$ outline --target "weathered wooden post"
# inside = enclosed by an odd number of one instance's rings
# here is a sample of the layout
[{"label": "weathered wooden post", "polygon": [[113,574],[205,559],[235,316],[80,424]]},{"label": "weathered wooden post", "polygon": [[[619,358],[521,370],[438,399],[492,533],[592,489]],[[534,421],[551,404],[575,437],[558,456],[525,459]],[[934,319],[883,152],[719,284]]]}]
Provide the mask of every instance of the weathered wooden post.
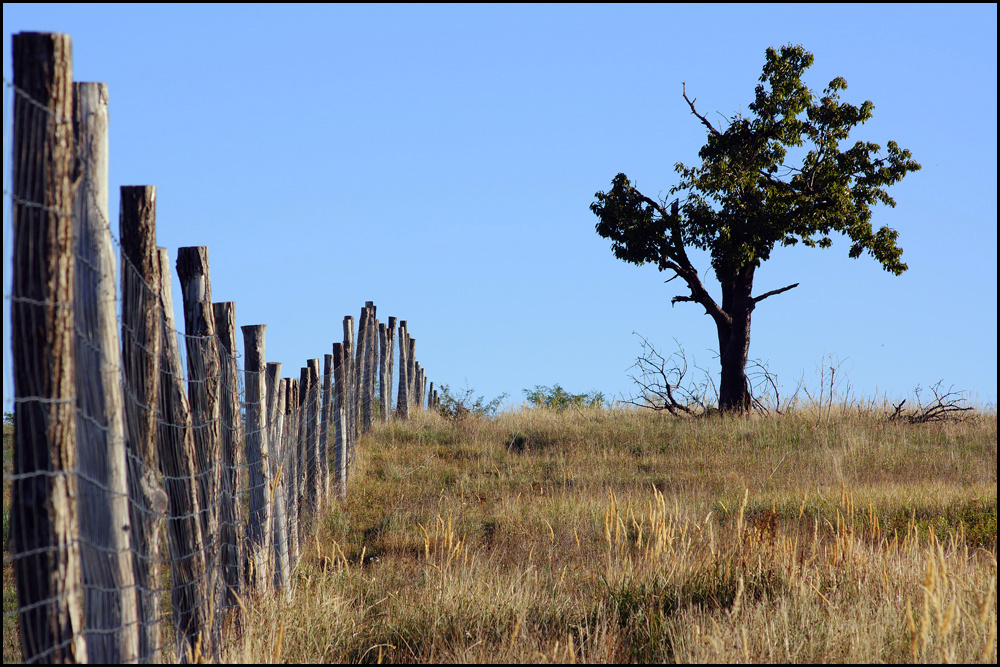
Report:
[{"label": "weathered wooden post", "polygon": [[75,423],[73,282],[74,272],[72,221],[74,160],[72,126],[67,120],[73,117],[71,47],[69,35],[50,33],[20,33],[13,36],[13,71],[15,84],[13,191],[14,272],[11,305],[11,336],[15,395],[14,474],[10,529],[18,603],[18,617],[22,654],[26,661],[85,662],[87,658],[79,596],[81,584],[78,536]]},{"label": "weathered wooden post", "polygon": [[299,475],[296,481],[296,494],[298,510],[298,525],[299,533],[298,537],[300,544],[308,527],[311,508],[308,502],[307,488],[308,474],[308,462],[307,451],[310,438],[309,429],[309,406],[308,402],[311,391],[310,382],[310,376],[308,367],[301,367],[300,371],[298,400],[299,414],[299,424],[297,448],[297,467]]},{"label": "weathered wooden post", "polygon": [[270,485],[268,462],[269,453],[266,423],[266,391],[264,334],[267,325],[248,325],[241,327],[244,337],[245,396],[246,414],[246,453],[249,477],[249,504],[247,534],[247,557],[249,561],[249,582],[259,592],[264,591],[270,578],[267,567],[270,555],[271,522],[269,497]]},{"label": "weathered wooden post", "polygon": [[[176,266],[183,297],[188,369],[188,395],[192,410],[200,488],[199,502],[207,562],[215,563],[218,553],[218,492],[221,468],[218,464],[221,457],[220,388],[221,374],[213,311],[207,246],[179,247]],[[217,573],[212,569],[209,574],[214,577]]]},{"label": "weathered wooden post", "polygon": [[78,513],[89,663],[135,662],[138,658],[138,623],[130,535],[123,527],[129,525],[127,467],[124,440],[123,400],[120,381],[120,350],[115,309],[116,296],[115,265],[108,222],[108,86],[103,83],[75,83],[74,88],[74,137],[80,168],[80,180],[74,203],[74,235],[76,244],[75,291],[74,297],[78,459],[80,468]]},{"label": "weathered wooden post", "polygon": [[376,337],[377,331],[376,308],[373,302],[368,301],[365,308],[367,313],[365,329],[364,369],[363,386],[363,431],[366,432],[371,429],[373,423],[374,407],[374,382],[375,378],[374,369],[376,362]]},{"label": "weathered wooden post", "polygon": [[[172,605],[178,658],[185,661],[198,661],[211,651],[212,598],[200,516],[200,488],[197,480],[198,472],[192,410],[187,396],[174,316],[168,251],[164,248],[157,248],[157,258],[161,280],[159,284],[159,302],[155,311],[161,314],[161,350],[159,368],[158,420],[156,430],[157,447],[168,502],[167,534],[171,568]],[[155,469],[147,467],[147,474],[155,473]]]},{"label": "weathered wooden post", "polygon": [[332,419],[333,403],[333,354],[325,354],[324,359],[322,394],[322,410],[319,449],[319,460],[318,469],[319,473],[318,486],[321,505],[325,505],[329,497],[329,439]]},{"label": "weathered wooden post", "polygon": [[288,549],[285,481],[287,473],[284,466],[285,456],[282,444],[283,420],[287,395],[286,385],[280,378],[282,363],[268,362],[267,367],[268,418],[270,473],[272,486],[270,502],[273,506],[272,517],[272,536],[274,571],[274,586],[278,592],[284,591],[286,599],[290,599],[291,590],[290,585],[289,551]]},{"label": "weathered wooden post", "polygon": [[335,382],[335,392],[334,419],[335,424],[334,477],[337,496],[342,499],[346,497],[347,479],[347,418],[345,406],[348,393],[348,382],[346,378],[346,372],[347,360],[345,359],[344,344],[333,343],[333,355]]},{"label": "weathered wooden post", "polygon": [[347,422],[347,435],[346,448],[347,458],[346,465],[349,473],[354,439],[356,419],[356,409],[354,387],[355,366],[354,361],[354,321],[352,316],[345,316],[343,321],[344,337],[343,347],[345,367],[345,388],[347,392],[344,403]]},{"label": "weathered wooden post", "polygon": [[239,529],[242,525],[241,506],[237,501],[239,489],[240,451],[242,441],[238,369],[236,343],[235,302],[213,303],[213,311],[219,344],[219,354],[222,373],[220,408],[222,444],[222,471],[219,496],[220,563],[224,593],[220,607],[234,623],[238,623],[240,616],[239,597],[241,593],[241,580],[240,573],[242,561],[240,550]]},{"label": "weathered wooden post", "polygon": [[122,304],[122,365],[125,406],[124,410],[129,484],[129,520],[137,601],[139,641],[138,658],[140,662],[159,662],[160,633],[159,629],[160,581],[160,534],[163,518],[168,508],[168,498],[157,479],[160,466],[157,453],[157,409],[159,394],[163,317],[160,298],[161,270],[155,236],[156,191],[154,186],[124,186],[120,192],[120,225]]},{"label": "weathered wooden post", "polygon": [[420,362],[414,362],[414,407],[418,410],[423,410],[423,391],[424,373],[422,368]]},{"label": "weathered wooden post", "polygon": [[426,407],[427,389],[427,382],[426,371],[421,367],[419,372],[420,384],[420,401],[421,409],[424,409]]},{"label": "weathered wooden post", "polygon": [[305,492],[310,520],[310,529],[320,510],[319,485],[319,450],[321,419],[320,359],[316,358],[307,361],[309,392],[307,398],[308,409],[307,418],[308,419],[306,449],[306,487]]},{"label": "weathered wooden post", "polygon": [[285,393],[286,397],[283,442],[284,460],[287,472],[286,477],[286,512],[288,548],[290,567],[294,568],[297,564],[299,556],[298,525],[298,504],[297,500],[299,471],[297,455],[298,449],[299,416],[298,407],[298,379],[286,378],[282,381],[286,388]]},{"label": "weathered wooden post", "polygon": [[353,371],[354,389],[354,399],[355,413],[353,417],[354,432],[352,436],[352,446],[358,435],[362,432],[363,424],[364,398],[363,390],[364,384],[364,372],[365,366],[369,310],[366,305],[361,310],[358,322],[357,341]]},{"label": "weathered wooden post", "polygon": [[380,392],[381,418],[383,422],[388,422],[392,411],[391,408],[395,330],[397,317],[388,317],[388,325],[380,325]]},{"label": "weathered wooden post", "polygon": [[400,341],[399,356],[399,380],[397,402],[397,416],[402,420],[408,419],[409,413],[409,395],[408,391],[409,383],[408,373],[409,369],[408,357],[409,351],[409,336],[407,332],[407,322],[404,320],[399,322],[399,337]]},{"label": "weathered wooden post", "polygon": [[407,358],[408,369],[407,372],[407,383],[408,404],[410,410],[419,409],[417,402],[417,364],[415,356],[415,345],[416,341],[414,337],[407,335],[407,342],[409,348]]}]

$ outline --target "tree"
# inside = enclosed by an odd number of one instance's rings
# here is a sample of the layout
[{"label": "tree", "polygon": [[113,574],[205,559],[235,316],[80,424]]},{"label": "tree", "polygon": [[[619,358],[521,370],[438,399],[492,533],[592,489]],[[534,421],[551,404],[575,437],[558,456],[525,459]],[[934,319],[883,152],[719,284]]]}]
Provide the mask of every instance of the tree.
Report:
[{"label": "tree", "polygon": [[[624,173],[616,175],[609,192],[597,192],[590,208],[598,217],[597,234],[611,240],[615,257],[637,265],[652,263],[684,281],[690,293],[673,297],[671,303],[692,302],[701,305],[717,326],[721,373],[719,389],[719,410],[743,412],[750,408],[752,399],[745,371],[750,340],[751,315],[758,302],[796,287],[798,283],[753,296],[754,271],[769,258],[775,244],[826,248],[831,245],[830,232],[845,234],[851,241],[849,256],[855,259],[867,251],[888,271],[898,276],[907,269],[896,242],[899,233],[885,226],[873,232],[872,209],[877,203],[896,205],[885,189],[921,166],[910,159],[911,153],[889,140],[884,155],[879,144],[859,141],[844,151],[839,147],[854,127],[872,118],[873,103],[867,100],[859,107],[839,101],[839,91],[848,88],[844,78],[834,78],[819,97],[802,82],[803,73],[813,64],[813,55],[800,46],[787,45],[778,50],[770,47],[749,116],[737,115],[727,119],[728,126],[717,128],[698,111],[683,87],[682,94],[691,111],[707,130],[708,140],[699,153],[701,166],[674,165],[679,178],[664,200],[656,201],[638,191]],[[721,286],[721,304],[710,296],[688,256],[687,247],[710,251],[712,268]],[[808,149],[798,166],[786,162],[789,147]],[[679,195],[668,209],[667,201],[674,195]]]}]

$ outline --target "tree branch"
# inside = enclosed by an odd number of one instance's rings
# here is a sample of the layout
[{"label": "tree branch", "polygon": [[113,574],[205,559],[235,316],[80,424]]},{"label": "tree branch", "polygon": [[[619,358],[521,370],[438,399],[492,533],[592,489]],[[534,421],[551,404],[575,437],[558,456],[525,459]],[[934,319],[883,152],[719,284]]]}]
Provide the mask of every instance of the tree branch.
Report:
[{"label": "tree branch", "polygon": [[710,122],[702,115],[697,112],[694,106],[696,100],[690,100],[686,94],[686,82],[682,82],[683,96],[690,108],[692,113],[708,128],[710,132],[716,136],[722,136],[721,132],[712,126]]},{"label": "tree branch", "polygon": [[759,296],[754,298],[753,301],[755,304],[760,301],[767,298],[784,292],[797,287],[800,283],[797,283],[778,289],[767,292]]}]

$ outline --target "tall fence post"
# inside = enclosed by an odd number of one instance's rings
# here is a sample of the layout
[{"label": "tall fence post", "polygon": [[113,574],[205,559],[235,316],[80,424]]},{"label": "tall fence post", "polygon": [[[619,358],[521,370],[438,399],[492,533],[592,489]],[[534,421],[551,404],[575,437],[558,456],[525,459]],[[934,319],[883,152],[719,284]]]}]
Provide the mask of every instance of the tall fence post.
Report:
[{"label": "tall fence post", "polygon": [[[192,410],[200,491],[199,502],[204,543],[211,581],[207,585],[209,595],[215,591],[216,564],[218,557],[218,492],[221,470],[220,378],[221,374],[213,311],[207,246],[178,248],[177,268],[182,290],[184,308],[188,371],[188,394]],[[209,597],[209,607],[214,607],[214,600]]]},{"label": "tall fence post", "polygon": [[270,484],[268,462],[269,453],[266,425],[266,372],[264,338],[266,325],[248,325],[241,327],[244,337],[245,396],[246,414],[246,451],[249,479],[249,520],[247,530],[247,554],[250,585],[259,592],[266,590],[267,583],[270,579],[267,565],[270,558],[270,507],[269,498]]},{"label": "tall fence post", "polygon": [[219,565],[222,571],[221,582],[223,593],[219,610],[228,620],[219,626],[226,626],[239,623],[241,617],[239,603],[241,592],[240,570],[242,561],[240,551],[239,530],[242,524],[241,507],[237,500],[239,491],[240,451],[242,442],[239,382],[236,343],[235,302],[213,303],[213,311],[218,339],[220,363],[222,375],[220,403],[222,464],[219,492]]},{"label": "tall fence post", "polygon": [[392,410],[392,391],[395,330],[397,318],[390,316],[387,325],[380,326],[380,342],[381,348],[380,353],[380,393],[381,417],[383,422],[389,422]]},{"label": "tall fence post", "polygon": [[317,482],[321,506],[326,504],[329,498],[329,439],[333,418],[333,354],[325,354],[323,366],[322,410],[319,446],[319,478]]},{"label": "tall fence post", "polygon": [[419,409],[417,393],[418,389],[417,384],[418,380],[417,375],[417,363],[415,357],[415,349],[416,339],[407,334],[408,351],[407,360],[408,369],[407,370],[407,384],[408,406],[410,410]]},{"label": "tall fence post", "polygon": [[375,378],[374,369],[376,362],[376,337],[377,331],[376,308],[373,302],[368,301],[365,307],[366,314],[364,340],[365,345],[364,352],[364,372],[362,380],[363,408],[363,431],[366,432],[371,429],[373,423],[374,399],[374,382]]},{"label": "tall fence post", "polygon": [[415,407],[419,410],[423,410],[424,405],[423,401],[424,379],[424,372],[420,362],[414,362],[414,373],[415,377],[414,384],[414,399]]},{"label": "tall fence post", "polygon": [[308,367],[301,367],[298,385],[298,435],[296,447],[297,467],[298,476],[295,481],[298,516],[298,537],[300,548],[304,537],[304,533],[308,525],[309,507],[306,482],[308,477],[308,464],[307,449],[310,438],[309,433],[309,415],[310,376]]},{"label": "tall fence post", "polygon": [[309,527],[311,527],[320,510],[318,487],[319,472],[318,468],[319,458],[319,448],[321,421],[320,406],[321,399],[320,372],[320,360],[316,358],[307,361],[309,388],[308,394],[306,398],[308,407],[307,414],[308,425],[305,455],[306,459],[306,481],[305,493],[309,517]]},{"label": "tall fence post", "polygon": [[344,356],[345,398],[344,402],[347,436],[345,447],[346,457],[345,468],[349,477],[350,471],[350,465],[353,447],[356,419],[356,408],[354,386],[355,365],[354,360],[354,320],[352,316],[345,316],[343,322],[344,335],[343,348]]},{"label": "tall fence post", "polygon": [[284,458],[286,470],[286,507],[288,548],[290,567],[294,568],[299,561],[298,516],[298,491],[297,480],[300,474],[298,463],[298,433],[299,429],[298,396],[298,380],[286,377],[283,381],[286,387],[285,415],[283,441]]},{"label": "tall fence post", "polygon": [[14,266],[11,313],[15,395],[14,473],[11,526],[14,573],[17,585],[19,625],[23,658],[27,661],[83,662],[87,659],[79,594],[81,585],[78,534],[75,432],[73,279],[74,269],[72,222],[73,190],[71,179],[73,167],[71,42],[68,35],[51,33],[21,33],[13,36],[14,85],[30,99],[16,98],[14,114],[13,216]]},{"label": "tall fence post", "polygon": [[[162,313],[161,350],[159,369],[159,418],[157,428],[157,446],[169,507],[167,533],[171,568],[172,602],[178,659],[195,662],[209,650],[212,613],[207,578],[208,574],[200,515],[199,490],[192,411],[186,391],[174,317],[168,250],[159,247],[158,256],[161,277],[157,312]],[[147,473],[156,472],[152,467]]]},{"label": "tall fence post", "polygon": [[409,349],[409,336],[407,332],[407,322],[403,320],[399,322],[399,337],[400,341],[399,354],[399,380],[397,402],[397,416],[401,419],[406,420],[409,415],[408,392],[409,381],[408,377],[409,365],[408,361]]},{"label": "tall fence post", "polygon": [[334,415],[335,435],[334,464],[334,478],[337,496],[342,499],[346,497],[347,431],[347,417],[345,407],[348,392],[347,387],[346,370],[347,360],[345,359],[344,344],[340,343],[333,343],[334,381]]},{"label": "tall fence post", "polygon": [[129,483],[131,543],[133,551],[133,568],[136,584],[139,637],[138,659],[142,662],[158,662],[160,657],[159,603],[161,594],[159,537],[163,518],[168,508],[168,498],[158,482],[157,429],[157,407],[159,400],[160,358],[163,335],[160,295],[161,272],[155,234],[156,191],[154,186],[123,186],[120,192],[121,295],[122,363],[124,393],[127,398],[124,410]]},{"label": "tall fence post", "polygon": [[119,338],[117,333],[115,267],[109,226],[108,177],[108,86],[103,83],[75,83],[73,128],[81,176],[74,203],[74,235],[76,242],[75,293],[74,297],[78,452],[80,473],[78,506],[88,661],[94,663],[135,662],[138,658],[138,619],[129,531],[121,528],[129,525],[128,493]]},{"label": "tall fence post", "polygon": [[352,445],[362,430],[364,405],[363,388],[363,381],[365,362],[366,339],[369,310],[363,306],[359,315],[353,374],[354,388],[354,403],[355,413],[353,417],[354,432],[352,434]]},{"label": "tall fence post", "polygon": [[284,450],[282,446],[282,435],[287,388],[280,376],[282,364],[277,362],[268,362],[266,366],[266,390],[267,388],[269,463],[271,486],[269,502],[272,506],[271,519],[272,526],[271,539],[275,590],[285,593],[287,600],[290,595],[290,567],[288,555],[285,479],[287,475],[284,465]]}]

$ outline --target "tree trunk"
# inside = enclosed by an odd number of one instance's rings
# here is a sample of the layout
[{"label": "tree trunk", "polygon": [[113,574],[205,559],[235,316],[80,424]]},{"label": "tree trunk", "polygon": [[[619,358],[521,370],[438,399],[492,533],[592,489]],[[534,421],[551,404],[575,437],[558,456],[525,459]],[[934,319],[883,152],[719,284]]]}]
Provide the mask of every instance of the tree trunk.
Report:
[{"label": "tree trunk", "polygon": [[745,370],[747,362],[750,340],[751,316],[755,303],[751,295],[752,290],[754,266],[752,265],[738,274],[732,282],[722,285],[723,297],[722,310],[730,316],[730,321],[726,323],[717,320],[721,368],[719,394],[719,408],[721,412],[745,413],[751,408],[751,395]]}]

